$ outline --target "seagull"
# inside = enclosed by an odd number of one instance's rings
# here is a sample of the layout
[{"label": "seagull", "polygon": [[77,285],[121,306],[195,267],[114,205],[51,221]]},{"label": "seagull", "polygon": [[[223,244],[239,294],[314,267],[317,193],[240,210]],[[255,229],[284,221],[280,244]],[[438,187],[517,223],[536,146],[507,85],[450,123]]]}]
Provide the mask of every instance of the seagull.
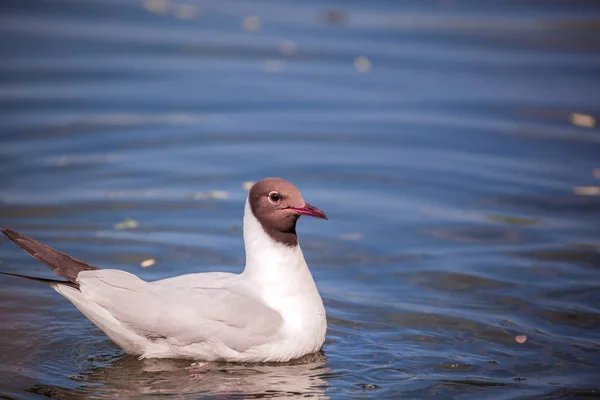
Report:
[{"label": "seagull", "polygon": [[193,273],[150,282],[126,271],[100,268],[81,261],[10,229],[0,229],[11,240],[62,279],[56,280],[3,272],[4,274],[45,282],[67,299],[126,353],[142,358],[176,358],[203,361],[256,362],[286,362],[320,350],[324,342],[327,326],[324,305],[299,245],[296,229],[297,221],[301,215],[328,219],[323,211],[305,202],[297,186],[279,178],[268,178],[255,183],[249,190],[243,218],[243,234],[247,264],[240,274],[220,272]]}]

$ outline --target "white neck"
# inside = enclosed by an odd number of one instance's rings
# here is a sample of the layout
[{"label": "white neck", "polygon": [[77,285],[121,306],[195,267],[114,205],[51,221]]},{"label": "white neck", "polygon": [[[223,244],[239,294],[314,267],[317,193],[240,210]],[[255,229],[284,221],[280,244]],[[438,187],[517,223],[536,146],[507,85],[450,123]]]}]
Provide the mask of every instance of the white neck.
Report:
[{"label": "white neck", "polygon": [[288,339],[281,342],[282,350],[287,353],[300,355],[316,351],[321,347],[325,339],[326,325],[325,311],[321,297],[306,263],[299,245],[291,247],[277,242],[268,235],[252,212],[247,200],[244,214],[243,231],[246,254],[246,266],[242,274],[244,278],[252,281],[257,294],[265,304],[279,312],[285,322],[282,335]]},{"label": "white neck", "polygon": [[314,284],[300,246],[289,246],[276,242],[266,233],[261,224],[252,212],[248,200],[246,202],[243,223],[243,233],[246,255],[246,265],[243,274],[263,284],[276,284],[292,281],[306,285],[308,279],[313,286]]}]

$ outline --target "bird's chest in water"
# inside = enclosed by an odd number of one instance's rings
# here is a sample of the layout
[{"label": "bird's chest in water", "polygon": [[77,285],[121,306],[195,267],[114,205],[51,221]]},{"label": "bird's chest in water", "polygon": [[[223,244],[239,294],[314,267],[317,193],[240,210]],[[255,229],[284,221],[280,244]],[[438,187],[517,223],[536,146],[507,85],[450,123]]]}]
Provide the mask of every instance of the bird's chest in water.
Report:
[{"label": "bird's chest in water", "polygon": [[286,331],[289,335],[294,336],[296,340],[305,339],[314,341],[318,341],[322,337],[324,337],[326,329],[326,317],[324,308],[322,302],[319,297],[318,301],[302,302],[293,302],[283,305],[281,311],[286,327]]}]

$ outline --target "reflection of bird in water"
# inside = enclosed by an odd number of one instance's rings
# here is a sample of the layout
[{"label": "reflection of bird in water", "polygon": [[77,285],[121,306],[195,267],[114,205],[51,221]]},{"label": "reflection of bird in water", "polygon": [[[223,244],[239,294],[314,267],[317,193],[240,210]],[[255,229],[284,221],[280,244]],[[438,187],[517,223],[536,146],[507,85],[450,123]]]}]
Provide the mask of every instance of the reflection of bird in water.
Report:
[{"label": "reflection of bird in water", "polygon": [[[296,395],[303,396],[308,395],[317,399],[329,399],[326,394],[327,382],[323,375],[329,372],[330,368],[326,364],[326,357],[321,353],[316,353],[288,363],[246,364],[218,363],[214,362],[198,366],[184,360],[156,359],[139,360],[133,357],[125,356],[106,366],[93,368],[81,376],[85,383],[76,391],[85,393],[88,385],[96,396],[108,398],[132,398],[144,395],[179,395],[183,398],[197,398],[201,396],[235,397],[268,398]],[[52,387],[45,387],[46,392],[50,391],[58,398],[72,394],[71,390]],[[197,373],[202,373],[202,380],[195,377]]]}]

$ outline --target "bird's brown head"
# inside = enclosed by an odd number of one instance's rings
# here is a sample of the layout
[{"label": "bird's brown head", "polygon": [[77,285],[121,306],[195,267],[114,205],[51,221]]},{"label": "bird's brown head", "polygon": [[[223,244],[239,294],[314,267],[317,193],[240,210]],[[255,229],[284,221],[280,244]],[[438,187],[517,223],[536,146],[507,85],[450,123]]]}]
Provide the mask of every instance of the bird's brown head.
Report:
[{"label": "bird's brown head", "polygon": [[266,178],[254,184],[249,191],[249,202],[251,210],[254,215],[261,224],[266,233],[270,235],[275,241],[290,246],[296,246],[298,243],[296,232],[296,222],[301,215],[305,215],[317,218],[327,219],[326,214],[319,209],[305,202],[298,188],[292,184],[280,178]]}]

